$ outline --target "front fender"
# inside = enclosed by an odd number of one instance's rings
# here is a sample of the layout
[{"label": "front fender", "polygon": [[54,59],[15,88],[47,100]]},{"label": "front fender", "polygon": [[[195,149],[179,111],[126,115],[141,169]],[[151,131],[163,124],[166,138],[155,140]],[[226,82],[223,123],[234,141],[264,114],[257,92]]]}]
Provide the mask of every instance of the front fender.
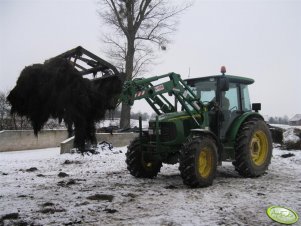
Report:
[{"label": "front fender", "polygon": [[218,140],[215,134],[209,130],[203,129],[192,129],[190,130],[192,135],[197,134],[201,134],[210,135],[216,140]]},{"label": "front fender", "polygon": [[217,134],[215,134],[209,130],[205,129],[192,129],[190,130],[191,132],[192,137],[194,135],[208,135],[212,137],[216,142],[217,145],[220,151],[221,143],[217,136],[215,135]]}]

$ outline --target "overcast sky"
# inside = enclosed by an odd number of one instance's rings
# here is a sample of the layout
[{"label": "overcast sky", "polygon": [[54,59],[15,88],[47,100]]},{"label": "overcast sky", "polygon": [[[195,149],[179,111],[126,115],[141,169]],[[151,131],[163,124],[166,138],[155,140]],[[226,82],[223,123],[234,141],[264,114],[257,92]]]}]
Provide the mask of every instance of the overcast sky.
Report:
[{"label": "overcast sky", "polygon": [[[291,117],[297,113],[301,113],[301,79],[299,70],[301,70],[301,0],[195,0],[195,4],[185,13],[181,16],[179,25],[172,42],[164,53],[161,52],[160,64],[155,65],[150,71],[147,76],[162,74],[173,71],[181,74],[183,78],[187,78],[190,67],[190,77],[206,76],[219,73],[221,65],[226,65],[228,74],[250,77],[256,80],[250,88],[252,102],[262,102],[262,114],[273,116],[280,116],[287,115]],[[13,88],[22,69],[26,66],[35,63],[42,63],[49,58],[80,45],[103,58],[106,58],[103,51],[104,47],[100,40],[102,28],[101,22],[96,13],[97,8],[101,11],[101,6],[94,0],[0,0],[0,90],[9,90]],[[134,110],[141,110],[143,105],[141,101],[135,105]]]}]

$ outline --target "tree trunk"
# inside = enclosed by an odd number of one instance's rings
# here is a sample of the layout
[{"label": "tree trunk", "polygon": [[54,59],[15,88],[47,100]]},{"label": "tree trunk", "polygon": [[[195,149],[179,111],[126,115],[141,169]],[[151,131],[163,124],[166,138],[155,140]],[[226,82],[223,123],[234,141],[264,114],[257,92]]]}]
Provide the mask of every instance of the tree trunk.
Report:
[{"label": "tree trunk", "polygon": [[[132,80],[133,71],[134,57],[135,50],[134,45],[135,38],[133,37],[128,37],[127,51],[126,60],[126,69],[125,74],[126,72],[126,80]],[[127,105],[126,103],[122,103],[121,114],[120,124],[120,128],[125,129],[130,128],[130,120],[131,110],[131,106]]]},{"label": "tree trunk", "polygon": [[16,117],[14,113],[13,118],[14,129],[17,130],[17,128]]},{"label": "tree trunk", "polygon": [[131,107],[125,103],[122,103],[121,114],[120,124],[120,128],[125,129],[130,128],[130,119],[131,111]]},{"label": "tree trunk", "polygon": [[0,130],[0,131],[3,130],[4,130],[4,118],[1,114]]}]

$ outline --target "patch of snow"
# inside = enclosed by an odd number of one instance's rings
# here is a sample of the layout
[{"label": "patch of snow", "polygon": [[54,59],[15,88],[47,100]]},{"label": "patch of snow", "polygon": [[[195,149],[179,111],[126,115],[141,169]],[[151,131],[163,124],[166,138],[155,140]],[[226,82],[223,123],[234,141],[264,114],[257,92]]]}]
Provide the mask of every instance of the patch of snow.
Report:
[{"label": "patch of snow", "polygon": [[286,143],[293,142],[291,143],[296,143],[300,141],[300,137],[296,135],[295,136],[294,129],[295,128],[288,128],[283,134],[283,142]]},{"label": "patch of snow", "polygon": [[12,159],[18,161],[22,161],[22,160],[26,161],[45,160],[54,158],[59,156],[60,154],[59,148],[47,148],[45,149],[26,150],[20,151],[4,152],[0,153],[0,161],[11,161]]},{"label": "patch of snow", "polygon": [[[131,176],[126,168],[125,157],[126,147],[116,147],[111,150],[105,147],[99,149],[100,154],[96,155],[64,154],[59,155],[59,148],[0,153],[0,218],[10,213],[19,213],[18,220],[5,220],[4,223],[14,225],[21,221],[34,225],[169,225],[277,225],[266,214],[266,210],[269,206],[276,205],[290,207],[300,214],[301,208],[300,194],[301,190],[301,151],[294,152],[295,156],[283,159],[280,155],[290,153],[279,149],[274,149],[272,162],[266,174],[258,178],[243,178],[236,173],[231,163],[225,162],[218,169],[217,175],[212,186],[205,188],[191,189],[183,185],[177,165],[164,165],[156,179],[139,179]],[[35,167],[38,169],[29,171]]]},{"label": "patch of snow", "polygon": [[294,128],[298,128],[301,129],[301,126],[296,126],[281,124],[269,124],[272,126],[278,127],[284,129]]}]

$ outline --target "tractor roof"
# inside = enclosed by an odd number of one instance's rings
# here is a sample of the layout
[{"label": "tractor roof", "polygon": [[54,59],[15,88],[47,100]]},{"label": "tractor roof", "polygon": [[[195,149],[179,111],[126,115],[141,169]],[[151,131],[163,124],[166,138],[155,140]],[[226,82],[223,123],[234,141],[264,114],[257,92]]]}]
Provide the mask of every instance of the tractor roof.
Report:
[{"label": "tractor roof", "polygon": [[194,78],[184,79],[189,83],[193,83],[203,81],[208,81],[210,79],[215,79],[219,78],[223,76],[227,77],[229,80],[229,82],[236,83],[244,84],[249,85],[254,83],[254,80],[250,78],[243,77],[230,75],[213,75],[211,76],[210,76]]}]

